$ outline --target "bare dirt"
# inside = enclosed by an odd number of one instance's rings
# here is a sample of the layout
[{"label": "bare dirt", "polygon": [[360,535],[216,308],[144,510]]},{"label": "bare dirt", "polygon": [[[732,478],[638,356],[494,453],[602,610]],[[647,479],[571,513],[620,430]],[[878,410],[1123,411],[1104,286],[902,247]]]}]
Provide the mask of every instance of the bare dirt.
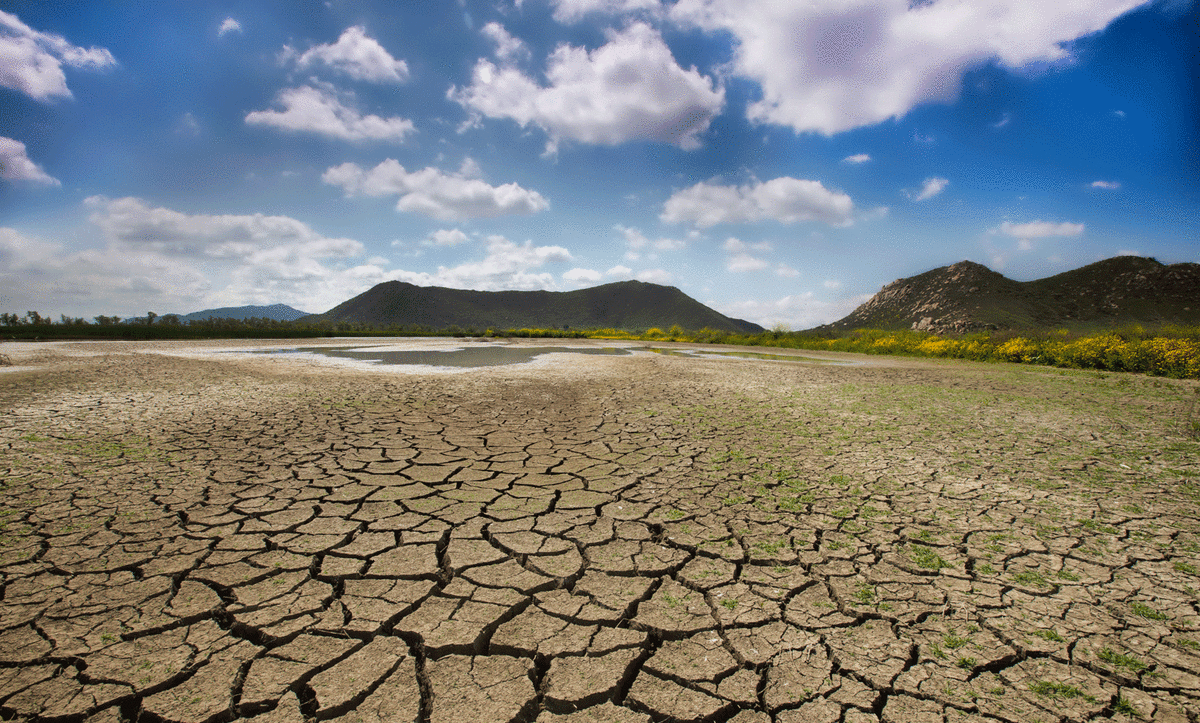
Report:
[{"label": "bare dirt", "polygon": [[922,722],[1150,720],[1197,722],[1200,711],[1200,446],[1192,436],[1197,383],[1014,366],[873,359],[855,367],[661,356],[561,356],[538,363],[448,374],[361,370],[286,359],[193,353],[222,345],[5,344],[12,362],[0,379],[0,719],[30,721],[430,721],[550,721]]}]

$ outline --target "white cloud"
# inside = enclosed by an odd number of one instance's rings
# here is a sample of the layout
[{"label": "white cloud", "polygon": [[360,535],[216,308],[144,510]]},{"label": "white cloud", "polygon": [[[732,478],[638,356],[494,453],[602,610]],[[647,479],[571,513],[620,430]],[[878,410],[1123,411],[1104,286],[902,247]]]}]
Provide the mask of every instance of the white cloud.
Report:
[{"label": "white cloud", "polygon": [[779,263],[775,270],[776,275],[786,278],[797,278],[801,273],[796,269],[785,264]]},{"label": "white cloud", "polygon": [[1120,182],[1110,181],[1096,180],[1089,185],[1093,188],[1096,188],[1108,190],[1116,190],[1120,188]]},{"label": "white cloud", "polygon": [[378,83],[402,83],[409,79],[409,71],[405,61],[396,59],[374,39],[367,36],[364,26],[353,26],[346,29],[335,43],[315,46],[302,53],[286,45],[280,55],[280,60],[284,65],[292,61],[297,69],[305,69],[315,64],[320,64],[343,73],[356,80]]},{"label": "white cloud", "polygon": [[760,242],[753,244],[748,244],[741,240],[735,237],[728,237],[722,246],[725,251],[732,253],[744,252],[749,250],[766,251],[771,251],[772,247],[770,243],[766,242]]},{"label": "white cloud", "polygon": [[727,270],[734,273],[762,270],[768,268],[769,264],[764,260],[760,258],[754,257],[747,253],[743,252],[732,255],[727,261]]},{"label": "white cloud", "polygon": [[1032,64],[1070,60],[1066,43],[1104,28],[1109,22],[1147,0],[1066,0],[1050,3],[1033,0],[942,0],[935,2],[913,2],[909,0],[815,0],[801,3],[790,0],[680,0],[669,11],[675,20],[711,31],[729,31],[734,39],[733,72],[760,83],[763,98],[748,107],[749,119],[828,135],[902,116],[921,103],[953,101],[958,95],[965,72],[992,60],[1014,69]]},{"label": "white cloud", "polygon": [[131,250],[150,250],[178,257],[217,259],[242,259],[249,263],[270,263],[293,256],[312,258],[359,255],[363,250],[362,244],[352,239],[324,237],[302,222],[285,216],[247,215],[190,215],[164,208],[151,208],[141,199],[130,197],[116,199],[94,196],[84,202],[96,211],[88,219],[101,229],[108,240]]},{"label": "white cloud", "polygon": [[[309,132],[350,141],[385,141],[402,142],[405,136],[415,131],[414,123],[401,117],[383,118],[377,115],[362,115],[357,109],[343,104],[331,88],[300,87],[281,90],[275,102],[284,107],[282,111],[271,110],[253,111],[245,116],[246,124],[268,126],[291,132]],[[347,94],[352,100],[353,94]]]},{"label": "white cloud", "polygon": [[769,329],[780,323],[791,329],[807,329],[841,319],[870,298],[870,294],[830,301],[819,300],[813,292],[809,291],[772,300],[746,300],[725,304],[709,304],[727,316],[751,321]]},{"label": "white cloud", "polygon": [[632,269],[622,265],[616,265],[605,272],[605,276],[620,277],[629,277],[632,273]]},{"label": "white cloud", "polygon": [[61,185],[59,181],[45,172],[40,166],[28,158],[24,143],[0,135],[0,178],[10,181],[25,181],[37,184],[57,186]]},{"label": "white cloud", "polygon": [[465,263],[454,267],[439,266],[436,273],[401,271],[389,272],[388,277],[418,285],[483,290],[533,290],[557,288],[553,275],[547,272],[534,272],[547,263],[571,261],[572,257],[567,249],[559,246],[534,246],[530,240],[520,246],[500,235],[494,235],[487,238],[487,255],[482,261]]},{"label": "white cloud", "polygon": [[631,260],[637,260],[641,257],[638,252],[647,247],[657,251],[674,251],[686,248],[686,242],[682,240],[663,237],[653,240],[648,239],[638,228],[625,227],[619,224],[614,226],[614,229],[620,232],[627,243],[629,250],[625,256]]},{"label": "white cloud", "polygon": [[174,126],[175,132],[180,135],[194,137],[198,136],[201,132],[201,127],[195,115],[189,111],[183,114]]},{"label": "white cloud", "polygon": [[226,17],[218,29],[218,37],[222,37],[231,32],[243,33],[242,25],[235,19],[231,17]]},{"label": "white cloud", "polygon": [[843,162],[853,164],[860,164],[865,163],[871,160],[871,157],[865,153],[860,153],[843,158]]},{"label": "white cloud", "polygon": [[904,191],[905,195],[915,202],[923,201],[938,195],[948,186],[949,182],[946,178],[933,177],[925,179],[923,183],[922,188],[918,191]]},{"label": "white cloud", "polygon": [[643,282],[664,285],[668,285],[672,282],[674,278],[672,274],[660,268],[648,269],[641,271],[636,274],[636,279]]},{"label": "white cloud", "polygon": [[992,229],[992,233],[999,233],[1021,239],[1052,237],[1073,237],[1081,235],[1084,230],[1084,224],[1080,223],[1060,222],[1062,223],[1045,222],[1040,220],[1021,224],[1015,224],[1008,222],[1002,223],[999,227]]},{"label": "white cloud", "polygon": [[35,99],[44,101],[54,97],[73,97],[67,85],[63,65],[77,69],[103,70],[116,66],[117,62],[108,49],[94,47],[86,49],[72,44],[60,35],[37,31],[24,24],[17,16],[0,10],[0,85],[23,93]]},{"label": "white cloud", "polygon": [[1004,113],[1000,119],[994,123],[990,124],[992,128],[998,130],[1003,128],[1008,125],[1011,121],[1011,113]]},{"label": "white cloud", "polygon": [[570,282],[595,282],[600,280],[602,276],[599,272],[591,269],[579,268],[574,268],[562,274],[563,279]]},{"label": "white cloud", "polygon": [[428,237],[427,242],[433,245],[440,246],[454,246],[465,242],[469,240],[468,236],[463,231],[457,229],[440,229],[435,231]]},{"label": "white cloud", "polygon": [[363,254],[363,245],[352,239],[326,237],[304,223],[286,216],[189,214],[150,205],[141,199],[92,197],[85,202],[92,211],[89,221],[101,232],[103,246],[78,250],[26,238],[13,230],[0,231],[0,286],[15,289],[16,295],[28,298],[32,309],[58,304],[72,314],[144,314],[146,310],[184,313],[205,307],[282,302],[311,312],[328,308],[367,288],[358,279],[362,267],[343,268],[342,261]]},{"label": "white cloud", "polygon": [[554,8],[553,16],[556,21],[564,24],[575,23],[581,20],[590,13],[598,13],[614,15],[643,11],[657,13],[661,8],[659,0],[550,0]]},{"label": "white cloud", "polygon": [[532,123],[550,135],[546,151],[553,153],[561,139],[601,145],[615,145],[633,140],[649,140],[674,144],[688,150],[700,146],[699,137],[724,105],[724,88],[714,88],[713,81],[693,68],[686,71],[678,65],[658,31],[643,23],[634,23],[620,31],[608,31],[608,43],[592,51],[564,44],[557,47],[547,60],[547,87],[512,66],[499,67],[484,58],[477,61],[470,86],[449,89],[448,97],[476,113],[493,118],[511,118],[523,127]]},{"label": "white cloud", "polygon": [[386,159],[373,169],[365,170],[353,162],[328,168],[321,177],[326,184],[342,187],[347,197],[359,194],[375,197],[391,195],[398,195],[397,211],[418,213],[441,219],[479,218],[513,214],[533,214],[549,208],[549,202],[537,192],[523,188],[514,182],[495,187],[475,177],[478,167],[471,162],[458,173],[448,173],[432,166],[411,173],[394,159]]},{"label": "white cloud", "polygon": [[822,221],[830,225],[843,226],[852,223],[853,202],[847,194],[826,189],[820,182],[789,177],[780,177],[764,183],[756,182],[740,186],[723,186],[702,182],[674,194],[665,203],[659,219],[669,223],[689,223],[702,228],[722,223],[755,222],[763,220],[773,220],[783,223],[793,223],[803,221]]},{"label": "white cloud", "polygon": [[506,29],[499,22],[489,22],[481,29],[481,33],[496,43],[495,56],[502,61],[508,61],[518,58],[529,56],[530,52],[524,42],[508,33]]}]

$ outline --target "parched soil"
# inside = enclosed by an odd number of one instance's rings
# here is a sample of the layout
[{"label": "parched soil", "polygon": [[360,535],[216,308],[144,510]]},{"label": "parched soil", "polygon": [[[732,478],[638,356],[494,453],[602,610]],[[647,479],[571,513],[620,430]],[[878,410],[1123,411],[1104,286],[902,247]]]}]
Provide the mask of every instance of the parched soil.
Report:
[{"label": "parched soil", "polygon": [[1154,720],[1196,723],[1200,714],[1200,455],[1195,382],[995,365],[874,359],[855,367],[661,356],[560,356],[549,362],[448,374],[363,371],[268,358],[170,356],[180,346],[8,344],[3,349],[19,366],[0,375],[0,719],[30,721],[327,721],[469,723],[476,721],[713,721],[807,723]]}]

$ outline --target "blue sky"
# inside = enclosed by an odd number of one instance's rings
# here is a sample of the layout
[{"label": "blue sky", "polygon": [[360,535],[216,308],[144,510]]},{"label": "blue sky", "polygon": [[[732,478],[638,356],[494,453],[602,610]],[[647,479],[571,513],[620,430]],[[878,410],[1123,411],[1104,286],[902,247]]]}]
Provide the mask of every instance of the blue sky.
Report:
[{"label": "blue sky", "polygon": [[219,306],[280,303],[319,313],[387,279],[462,288],[568,290],[630,278],[668,284],[731,316],[799,329],[838,319],[893,279],[970,258],[1018,280],[1040,278],[1119,254],[1153,256],[1164,262],[1200,261],[1200,113],[1195,2],[1119,0],[812,0],[448,0],[441,2],[28,2],[0,3],[0,310],[76,316],[182,313]]}]

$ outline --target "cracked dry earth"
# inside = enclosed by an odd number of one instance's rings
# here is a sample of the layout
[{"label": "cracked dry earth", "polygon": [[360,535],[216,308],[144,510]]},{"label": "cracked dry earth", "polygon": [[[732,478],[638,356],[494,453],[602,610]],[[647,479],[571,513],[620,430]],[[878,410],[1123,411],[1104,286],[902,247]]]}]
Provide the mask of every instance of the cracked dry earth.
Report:
[{"label": "cracked dry earth", "polygon": [[136,345],[107,344],[25,354],[32,368],[0,374],[0,720],[101,722],[530,721],[926,722],[1151,720],[1196,722],[1200,706],[1200,445],[1183,434],[1197,395],[1196,383],[999,365],[883,360],[851,367],[655,356],[561,357],[553,363],[439,375],[319,368],[280,359],[173,358]]}]

